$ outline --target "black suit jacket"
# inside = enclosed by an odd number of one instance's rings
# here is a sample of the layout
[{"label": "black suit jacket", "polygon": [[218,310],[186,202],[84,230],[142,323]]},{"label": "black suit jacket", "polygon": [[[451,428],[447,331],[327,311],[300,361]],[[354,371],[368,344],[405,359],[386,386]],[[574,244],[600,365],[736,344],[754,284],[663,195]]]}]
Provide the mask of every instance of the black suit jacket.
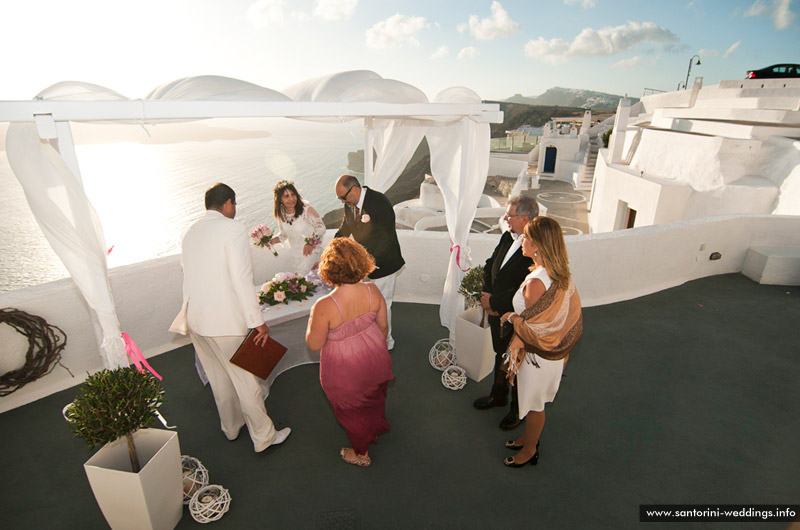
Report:
[{"label": "black suit jacket", "polygon": [[[483,291],[491,293],[490,300],[490,307],[501,316],[507,312],[513,311],[512,299],[514,295],[527,275],[533,263],[531,259],[523,255],[521,247],[516,250],[505,265],[501,268],[502,261],[514,241],[510,232],[505,232],[490,258],[486,262],[484,268]],[[504,353],[512,334],[510,333],[504,336],[501,334],[500,317],[490,315],[488,319],[492,332],[493,346],[496,353],[500,354]]]},{"label": "black suit jacket", "polygon": [[[361,192],[365,194],[362,209],[357,220],[354,215],[354,208],[345,204],[344,218],[341,225],[334,237],[348,237],[352,235],[355,240],[365,247],[368,252],[375,258],[376,268],[369,276],[370,279],[378,279],[397,272],[405,263],[402,256],[395,226],[395,214],[389,199],[382,193],[364,187]],[[366,214],[370,217],[368,222],[362,222],[361,218]]]}]

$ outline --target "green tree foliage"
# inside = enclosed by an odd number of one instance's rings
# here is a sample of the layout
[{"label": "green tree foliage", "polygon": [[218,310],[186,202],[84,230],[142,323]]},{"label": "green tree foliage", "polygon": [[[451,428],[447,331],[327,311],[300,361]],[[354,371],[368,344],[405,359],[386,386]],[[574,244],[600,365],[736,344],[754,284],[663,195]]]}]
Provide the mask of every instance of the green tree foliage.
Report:
[{"label": "green tree foliage", "polygon": [[465,297],[465,301],[468,308],[480,305],[480,298],[483,285],[483,265],[478,265],[478,266],[471,268],[465,275],[461,282],[458,292]]},{"label": "green tree foliage", "polygon": [[612,127],[602,135],[602,142],[603,140],[604,147],[608,147],[610,139],[610,137],[613,131],[613,127]]},{"label": "green tree foliage", "polygon": [[164,401],[164,391],[157,380],[148,373],[141,373],[131,367],[110,370],[106,369],[89,376],[65,414],[74,435],[81,438],[92,448],[111,442],[123,436],[127,438],[133,471],[139,472],[139,467],[132,436],[135,431],[153,424],[156,418],[157,409]]}]

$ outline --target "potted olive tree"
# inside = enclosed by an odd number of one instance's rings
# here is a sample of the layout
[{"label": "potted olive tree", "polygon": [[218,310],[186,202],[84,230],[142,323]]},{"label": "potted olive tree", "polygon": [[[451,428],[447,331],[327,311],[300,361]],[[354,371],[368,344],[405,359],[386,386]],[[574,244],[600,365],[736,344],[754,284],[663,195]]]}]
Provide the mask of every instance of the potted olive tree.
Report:
[{"label": "potted olive tree", "polygon": [[158,407],[164,402],[164,391],[157,380],[150,375],[130,367],[101,371],[89,376],[72,403],[64,411],[72,432],[93,448],[102,445],[101,449],[84,464],[92,490],[107,522],[113,529],[174,529],[182,515],[183,499],[180,451],[176,432],[146,428],[155,422]]},{"label": "potted olive tree", "polygon": [[485,318],[484,312],[480,304],[480,300],[483,283],[483,267],[479,265],[470,269],[463,278],[458,292],[465,297],[466,310],[457,316],[455,328],[455,343],[457,364],[464,369],[467,376],[476,381],[480,381],[494,370],[494,353],[491,337],[491,331]]},{"label": "potted olive tree", "polygon": [[483,283],[483,266],[478,265],[467,271],[462,280],[458,291],[465,299],[465,304],[467,309],[480,306],[480,300]]}]

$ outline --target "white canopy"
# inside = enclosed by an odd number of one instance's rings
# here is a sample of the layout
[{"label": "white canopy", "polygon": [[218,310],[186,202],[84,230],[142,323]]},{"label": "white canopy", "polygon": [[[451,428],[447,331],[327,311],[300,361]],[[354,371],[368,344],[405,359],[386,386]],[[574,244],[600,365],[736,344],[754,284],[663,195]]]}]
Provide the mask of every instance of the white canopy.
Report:
[{"label": "white canopy", "polygon": [[439,93],[432,104],[421,90],[400,81],[385,79],[368,70],[337,73],[301,82],[280,92],[241,80],[217,76],[202,76],[179,79],[159,86],[143,99],[131,100],[107,88],[80,82],[62,82],[47,88],[32,101],[0,102],[0,121],[12,122],[5,137],[8,160],[24,191],[38,224],[98,318],[105,364],[111,368],[126,365],[125,345],[108,284],[105,245],[101,222],[84,192],[68,122],[145,122],[228,117],[263,117],[278,116],[329,121],[356,118],[365,118],[365,184],[379,191],[386,191],[397,179],[423,138],[427,136],[431,153],[431,171],[445,198],[445,210],[452,247],[440,312],[441,323],[453,330],[456,316],[463,308],[463,299],[457,292],[465,268],[467,237],[488,171],[489,147],[489,123],[503,121],[497,104],[482,104],[479,97],[469,89],[454,87]]}]

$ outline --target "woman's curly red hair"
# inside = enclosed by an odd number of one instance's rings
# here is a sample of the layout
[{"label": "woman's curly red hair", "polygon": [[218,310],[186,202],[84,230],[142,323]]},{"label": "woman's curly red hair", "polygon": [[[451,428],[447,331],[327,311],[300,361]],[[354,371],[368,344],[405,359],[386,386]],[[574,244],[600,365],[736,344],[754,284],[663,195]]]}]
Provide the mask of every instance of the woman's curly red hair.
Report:
[{"label": "woman's curly red hair", "polygon": [[322,253],[319,265],[319,274],[323,281],[331,285],[356,284],[368,276],[375,268],[375,263],[374,259],[361,244],[351,239],[339,237],[333,239]]}]

